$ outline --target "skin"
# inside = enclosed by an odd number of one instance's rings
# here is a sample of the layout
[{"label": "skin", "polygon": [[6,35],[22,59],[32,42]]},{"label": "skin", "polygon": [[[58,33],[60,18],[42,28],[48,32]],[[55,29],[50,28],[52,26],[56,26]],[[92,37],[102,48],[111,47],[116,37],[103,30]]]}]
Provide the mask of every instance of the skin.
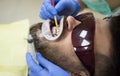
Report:
[{"label": "skin", "polygon": [[120,6],[120,0],[114,0],[114,2],[111,0],[106,0],[108,3],[111,9],[113,10],[118,7]]},{"label": "skin", "polygon": [[[82,64],[80,60],[77,57],[75,53],[72,45],[71,38],[72,31],[76,26],[77,25],[81,23],[81,22],[77,20],[73,17],[71,16],[67,16],[68,26],[66,26],[65,31],[64,30],[63,34],[61,38],[55,41],[49,41],[44,38],[45,37],[40,36],[41,32],[41,30],[40,29],[36,29],[33,34],[34,34],[38,37],[36,39],[40,42],[35,46],[39,46],[40,47],[36,49],[43,54],[42,55],[48,59],[49,60],[58,65],[64,69],[69,72],[76,73],[76,72],[80,74],[82,76],[89,76],[89,74],[88,72]],[[95,76],[115,76],[112,73],[106,74],[106,71],[109,71],[109,69],[114,69],[113,64],[111,58],[112,54],[111,43],[111,35],[109,29],[109,22],[99,19],[97,19],[95,20],[96,24],[95,30],[94,43],[95,60]],[[107,64],[109,65],[104,65]]]}]

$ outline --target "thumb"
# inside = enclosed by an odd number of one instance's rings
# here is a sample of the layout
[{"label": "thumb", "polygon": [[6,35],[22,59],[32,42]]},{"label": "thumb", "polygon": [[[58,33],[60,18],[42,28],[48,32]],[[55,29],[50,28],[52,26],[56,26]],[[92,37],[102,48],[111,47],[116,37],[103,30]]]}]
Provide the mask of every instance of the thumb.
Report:
[{"label": "thumb", "polygon": [[36,55],[40,65],[42,65],[44,68],[49,69],[50,69],[50,68],[52,65],[52,63],[46,59],[39,53],[36,54]]},{"label": "thumb", "polygon": [[61,0],[54,0],[55,4],[56,4]]},{"label": "thumb", "polygon": [[61,0],[56,4],[55,9],[59,12],[60,12],[66,7],[66,3],[65,0]]}]

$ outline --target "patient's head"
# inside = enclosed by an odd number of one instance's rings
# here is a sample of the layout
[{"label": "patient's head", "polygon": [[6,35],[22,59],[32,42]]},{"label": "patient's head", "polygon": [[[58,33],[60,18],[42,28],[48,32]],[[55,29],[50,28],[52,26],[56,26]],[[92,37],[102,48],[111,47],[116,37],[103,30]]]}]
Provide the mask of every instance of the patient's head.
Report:
[{"label": "patient's head", "polygon": [[[75,52],[75,48],[73,47],[72,38],[72,33],[75,28],[81,24],[81,21],[80,21],[75,18],[71,16],[66,17],[64,20],[63,28],[64,27],[63,31],[61,35],[57,40],[51,41],[46,39],[41,33],[41,27],[42,23],[36,24],[36,25],[32,27],[30,31],[34,39],[35,45],[37,51],[42,53],[42,55],[54,63],[60,66],[66,70],[70,72],[74,72],[86,71],[85,67],[83,65],[77,56]],[[103,55],[107,57],[111,57],[113,52],[113,50],[119,53],[114,53],[116,54],[120,53],[118,50],[120,50],[119,47],[120,44],[119,37],[120,39],[119,34],[120,36],[119,26],[120,24],[115,24],[118,23],[120,21],[120,17],[118,16],[119,17],[114,17],[109,21],[99,19],[95,19],[95,34],[93,39],[94,39],[94,46],[93,50],[95,54],[95,55],[99,54]],[[119,64],[120,62],[117,62],[117,60],[115,60],[116,64]],[[113,46],[112,44],[113,42]],[[118,54],[117,56],[119,56]]]},{"label": "patient's head", "polygon": [[[35,45],[37,51],[42,53],[42,55],[54,63],[60,66],[66,70],[70,72],[79,72],[80,70],[82,71],[86,70],[85,69],[82,64],[79,60],[74,51],[74,50],[71,39],[71,34],[73,29],[76,25],[80,24],[80,22],[75,20],[72,16],[68,16],[70,17],[64,19],[64,27],[63,31],[61,35],[57,40],[53,41],[47,40],[43,35],[42,37],[41,28],[41,23],[36,26],[33,26],[31,30],[31,33],[34,39]],[[70,22],[70,23],[66,21],[67,20],[71,21]],[[68,26],[69,25],[71,26]]]}]

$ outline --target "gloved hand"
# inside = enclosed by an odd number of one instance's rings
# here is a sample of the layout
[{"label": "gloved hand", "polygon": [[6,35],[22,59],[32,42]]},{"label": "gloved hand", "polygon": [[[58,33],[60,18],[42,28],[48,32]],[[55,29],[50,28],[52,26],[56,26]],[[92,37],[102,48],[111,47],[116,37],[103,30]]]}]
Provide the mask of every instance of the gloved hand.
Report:
[{"label": "gloved hand", "polygon": [[45,59],[40,53],[37,53],[37,57],[39,64],[36,64],[31,55],[29,54],[31,53],[26,53],[26,58],[29,69],[29,75],[32,76],[69,76],[71,75],[58,66]]},{"label": "gloved hand", "polygon": [[42,5],[40,13],[40,17],[43,19],[54,19],[54,16],[57,16],[57,19],[60,19],[60,16],[66,16],[70,15],[74,16],[79,12],[80,8],[79,2],[76,1],[78,0],[54,0],[55,6],[54,8],[52,5],[51,0],[44,0],[43,4]]}]

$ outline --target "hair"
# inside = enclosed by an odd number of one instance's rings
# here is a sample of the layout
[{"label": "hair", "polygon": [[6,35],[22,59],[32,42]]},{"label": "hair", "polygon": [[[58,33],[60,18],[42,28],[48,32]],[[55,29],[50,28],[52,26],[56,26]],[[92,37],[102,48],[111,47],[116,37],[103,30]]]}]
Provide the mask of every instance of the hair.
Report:
[{"label": "hair", "polygon": [[112,40],[113,52],[114,50],[113,55],[113,59],[116,69],[116,74],[119,76],[120,76],[120,14],[117,16],[115,16],[111,17],[110,22],[110,31],[112,36]]}]

